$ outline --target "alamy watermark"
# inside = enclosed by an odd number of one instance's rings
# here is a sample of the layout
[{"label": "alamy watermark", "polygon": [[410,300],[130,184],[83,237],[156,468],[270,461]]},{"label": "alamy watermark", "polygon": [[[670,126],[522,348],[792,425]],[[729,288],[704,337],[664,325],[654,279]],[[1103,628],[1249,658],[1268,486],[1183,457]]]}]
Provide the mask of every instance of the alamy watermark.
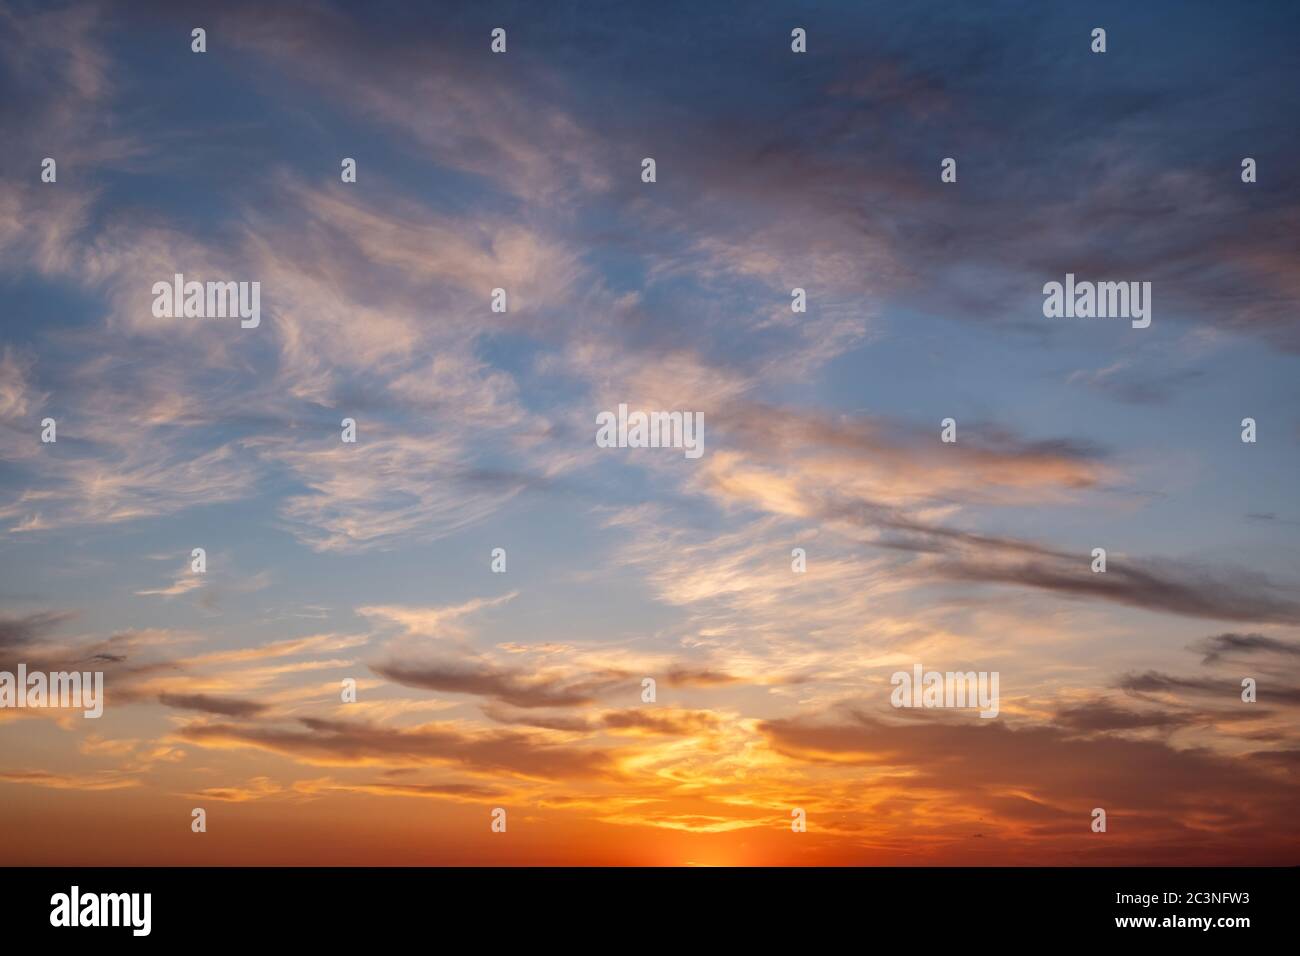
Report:
[{"label": "alamy watermark", "polygon": [[69,893],[56,893],[51,898],[50,925],[56,927],[129,927],[136,937],[148,936],[151,931],[151,893],[82,893],[77,885],[72,885]]},{"label": "alamy watermark", "polygon": [[103,672],[28,672],[25,664],[19,663],[16,675],[8,671],[0,671],[0,708],[82,708],[84,717],[94,719],[101,717],[103,712]]},{"label": "alamy watermark", "polygon": [[703,412],[656,411],[650,412],[636,411],[629,413],[627,404],[619,404],[617,413],[602,410],[597,416],[596,446],[603,448],[656,448],[665,447],[682,448],[687,459],[697,459],[704,453]]},{"label": "alamy watermark", "polygon": [[914,665],[913,672],[899,671],[892,675],[890,684],[895,687],[891,694],[891,703],[896,708],[922,707],[927,708],[980,708],[980,718],[995,718],[999,712],[999,672],[923,672],[922,664]]},{"label": "alamy watermark", "polygon": [[1151,322],[1151,282],[1107,282],[1075,281],[1074,273],[1066,273],[1065,284],[1051,280],[1043,286],[1044,301],[1043,314],[1047,318],[1073,317],[1088,318],[1129,318],[1133,328],[1147,328]]},{"label": "alamy watermark", "polygon": [[154,297],[152,312],[155,318],[222,318],[239,316],[242,328],[257,328],[260,324],[260,281],[209,281],[205,283],[184,280],[183,274],[177,273],[170,282],[165,280],[154,283],[151,290]]}]

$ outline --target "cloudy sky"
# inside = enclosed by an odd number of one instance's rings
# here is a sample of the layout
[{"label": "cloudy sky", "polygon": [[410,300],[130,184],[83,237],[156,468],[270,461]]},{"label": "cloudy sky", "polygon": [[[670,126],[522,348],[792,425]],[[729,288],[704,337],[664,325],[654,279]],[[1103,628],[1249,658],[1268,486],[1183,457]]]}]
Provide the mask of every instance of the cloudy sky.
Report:
[{"label": "cloudy sky", "polygon": [[[103,670],[108,702],[98,721],[67,710],[0,710],[0,853],[9,863],[669,864],[1290,863],[1300,862],[1300,545],[1300,230],[1298,9],[1292,4],[645,3],[395,4],[134,3],[0,4],[0,670]],[[924,668],[1000,673],[1000,715],[890,707],[891,673]],[[596,415],[619,406],[703,413],[705,453],[595,446]],[[1044,318],[1042,287],[1065,277],[1152,283],[1152,321]],[[185,278],[260,282],[262,322],[154,316],[153,283]],[[1090,52],[1092,28],[1107,29],[1107,53]],[[942,158],[957,159],[957,183],[940,182]],[[791,52],[792,28],[807,30],[807,54]],[[507,30],[507,53],[489,50],[494,27]],[[1257,160],[1258,182],[1242,183],[1242,158]],[[1257,680],[1258,702],[1241,701],[1242,678]]]}]

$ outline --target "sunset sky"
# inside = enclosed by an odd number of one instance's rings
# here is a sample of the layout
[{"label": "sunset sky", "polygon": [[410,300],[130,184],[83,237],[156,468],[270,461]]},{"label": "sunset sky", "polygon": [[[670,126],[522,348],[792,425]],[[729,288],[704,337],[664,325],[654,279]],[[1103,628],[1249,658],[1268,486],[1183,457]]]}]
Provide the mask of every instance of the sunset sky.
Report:
[{"label": "sunset sky", "polygon": [[[0,863],[23,864],[1027,865],[1300,864],[1300,135],[1300,7],[1293,3],[276,3],[0,3],[0,670],[103,670],[106,712],[0,709]],[[892,708],[890,675],[913,668],[1000,673],[1000,714]],[[1043,283],[1079,278],[1152,283],[1153,321],[1043,317]],[[619,407],[702,412],[705,452],[595,446],[596,416]],[[153,283],[186,279],[261,282],[261,321],[154,317]],[[1107,53],[1090,52],[1092,28],[1107,29]],[[957,183],[939,181],[944,157],[958,160]],[[490,311],[494,287],[508,290],[509,312]],[[1241,182],[1242,157],[1258,161],[1258,182]],[[206,549],[207,573],[190,572],[191,549]],[[792,28],[806,29],[808,53],[791,52]],[[207,833],[191,832],[191,809],[206,809]],[[807,313],[791,312],[793,288],[807,289]],[[191,52],[192,28],[206,29],[207,53]]]}]

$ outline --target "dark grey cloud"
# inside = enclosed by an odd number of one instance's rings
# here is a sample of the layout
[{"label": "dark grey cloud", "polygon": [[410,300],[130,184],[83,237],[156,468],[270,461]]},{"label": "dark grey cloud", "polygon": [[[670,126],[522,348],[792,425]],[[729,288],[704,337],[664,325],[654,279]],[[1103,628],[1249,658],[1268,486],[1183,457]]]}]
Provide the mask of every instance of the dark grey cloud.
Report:
[{"label": "dark grey cloud", "polygon": [[244,718],[256,716],[267,709],[268,705],[250,700],[213,696],[202,694],[183,694],[161,693],[157,700],[166,706],[178,709],[196,711],[230,717]]},{"label": "dark grey cloud", "polygon": [[1200,650],[1206,652],[1202,664],[1212,665],[1229,656],[1274,655],[1284,659],[1289,658],[1300,658],[1300,642],[1289,642],[1255,633],[1233,633],[1229,632],[1207,637],[1195,645]]},{"label": "dark grey cloud", "polygon": [[[1168,694],[1220,699],[1225,702],[1239,701],[1242,692],[1241,677],[1211,677],[1197,678],[1176,676],[1153,670],[1126,675],[1117,684],[1123,690],[1137,694]],[[1261,678],[1257,688],[1258,700],[1262,703],[1280,703],[1290,705],[1300,705],[1300,687],[1274,683]]]},{"label": "dark grey cloud", "polygon": [[629,683],[631,675],[616,671],[607,671],[578,678],[539,676],[481,661],[443,661],[412,663],[394,662],[372,665],[371,670],[383,677],[405,686],[485,697],[518,707],[567,707],[591,704],[604,694]]},{"label": "dark grey cloud", "polygon": [[355,765],[371,763],[452,764],[483,772],[506,772],[539,779],[592,778],[611,776],[615,768],[608,751],[557,745],[535,735],[511,730],[471,734],[449,724],[434,724],[406,730],[372,724],[302,717],[296,727],[224,724],[192,724],[177,731],[182,738],[197,744],[243,745],[286,755],[310,763],[330,765]]},{"label": "dark grey cloud", "polygon": [[1186,715],[1155,709],[1139,711],[1117,706],[1104,698],[1062,708],[1055,713],[1054,722],[1063,729],[1085,733],[1150,729],[1173,729],[1190,723]]},{"label": "dark grey cloud", "polygon": [[720,719],[714,712],[703,710],[670,710],[630,709],[612,710],[590,716],[560,716],[488,706],[484,708],[484,715],[501,723],[576,733],[591,734],[604,730],[621,731],[637,731],[648,734],[671,736],[685,736],[712,731],[720,725]]},{"label": "dark grey cloud", "polygon": [[27,645],[46,637],[63,624],[76,616],[75,612],[67,611],[45,611],[21,616],[10,616],[0,617],[0,650],[9,649]]},{"label": "dark grey cloud", "polygon": [[714,687],[743,682],[743,679],[715,668],[681,664],[673,664],[667,671],[664,678],[665,682],[671,686],[694,687]]},{"label": "dark grey cloud", "polygon": [[1231,621],[1300,624],[1300,604],[1294,589],[1264,575],[1233,568],[1159,558],[1109,555],[1105,573],[1092,573],[1090,552],[1073,553],[1022,540],[963,531],[916,521],[888,509],[862,502],[828,504],[825,514],[883,528],[885,534],[876,545],[930,556],[919,573],[943,580],[1020,586],[1080,598],[1101,600],[1183,616]]},{"label": "dark grey cloud", "polygon": [[1101,599],[1140,608],[1192,617],[1249,622],[1300,624],[1300,602],[1291,596],[1295,592],[1260,576],[1231,569],[1216,569],[1163,559],[1131,558],[1121,562],[1110,558],[1106,573],[1092,573],[1088,555],[1054,552],[1049,561],[1037,553],[1003,563],[981,561],[978,555],[949,556],[928,568],[931,573],[947,579],[1016,585],[1078,597]]}]

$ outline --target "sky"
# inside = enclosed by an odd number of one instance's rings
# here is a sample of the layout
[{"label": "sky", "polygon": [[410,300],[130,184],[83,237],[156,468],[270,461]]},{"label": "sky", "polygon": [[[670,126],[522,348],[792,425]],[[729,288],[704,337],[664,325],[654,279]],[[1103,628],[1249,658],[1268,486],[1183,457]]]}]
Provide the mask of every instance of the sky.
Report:
[{"label": "sky", "polygon": [[[103,670],[104,716],[62,708],[0,708],[0,862],[29,865],[1180,865],[1300,863],[1300,506],[1300,174],[1296,173],[1300,10],[1292,3],[474,3],[0,3],[0,671]],[[891,675],[914,669],[999,674],[1000,711],[893,707]],[[597,415],[619,407],[701,414],[705,450],[597,446]],[[1044,316],[1044,283],[1082,280],[1151,283],[1151,320]],[[260,283],[261,319],[157,316],[153,284],[185,279]]]}]

